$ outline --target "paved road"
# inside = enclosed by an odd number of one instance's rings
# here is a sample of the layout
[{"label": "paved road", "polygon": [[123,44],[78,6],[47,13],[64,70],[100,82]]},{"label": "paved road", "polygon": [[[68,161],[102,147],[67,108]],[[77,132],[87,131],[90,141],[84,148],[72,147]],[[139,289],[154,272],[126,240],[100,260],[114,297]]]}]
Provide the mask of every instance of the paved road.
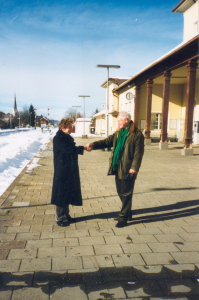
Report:
[{"label": "paved road", "polygon": [[[110,152],[97,150],[79,157],[82,191],[84,202],[83,207],[71,207],[71,215],[78,218],[77,223],[63,228],[56,226],[54,206],[50,205],[51,189],[53,172],[52,157],[52,146],[50,142],[44,150],[39,151],[36,156],[40,157],[39,166],[28,173],[26,167],[14,182],[0,198],[1,207],[0,214],[0,300],[19,300],[23,299],[56,300],[64,299],[68,300],[137,299],[183,299],[195,300],[199,299],[199,153],[199,147],[194,147],[194,156],[180,156],[181,143],[171,143],[167,151],[160,151],[156,143],[146,147],[142,166],[136,182],[133,203],[133,220],[124,228],[116,228],[114,218],[120,209],[120,202],[116,192],[113,176],[106,176]],[[76,138],[77,145],[81,145],[93,141]]]}]

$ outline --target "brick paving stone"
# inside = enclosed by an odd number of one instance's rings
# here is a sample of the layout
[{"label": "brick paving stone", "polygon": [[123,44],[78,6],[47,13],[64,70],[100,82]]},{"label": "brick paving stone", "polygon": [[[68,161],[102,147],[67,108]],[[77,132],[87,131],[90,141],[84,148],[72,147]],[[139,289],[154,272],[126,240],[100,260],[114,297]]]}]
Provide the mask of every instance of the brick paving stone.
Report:
[{"label": "brick paving stone", "polygon": [[11,299],[12,291],[11,290],[7,290],[3,289],[0,288],[0,300],[10,300]]},{"label": "brick paving stone", "polygon": [[129,236],[131,239],[133,243],[144,243],[153,242],[157,242],[157,239],[152,235],[133,235],[129,234]]},{"label": "brick paving stone", "polygon": [[84,269],[101,268],[114,267],[113,259],[112,259],[111,255],[96,255],[94,256],[82,256],[83,264]]},{"label": "brick paving stone", "polygon": [[135,281],[135,284],[131,284],[125,283],[124,285],[124,289],[126,293],[128,298],[133,297],[146,297],[153,296],[160,297],[164,297],[164,294],[159,286],[156,281],[148,280],[138,280],[140,281]]},{"label": "brick paving stone", "polygon": [[89,231],[87,230],[74,230],[68,229],[70,230],[66,230],[65,233],[66,238],[69,237],[86,237],[90,236]]},{"label": "brick paving stone", "polygon": [[65,234],[63,230],[63,232],[56,231],[58,232],[41,232],[41,236],[40,238],[41,240],[46,239],[63,239],[65,238]]},{"label": "brick paving stone", "polygon": [[25,246],[26,242],[24,241],[2,241],[4,242],[0,242],[0,249],[21,249],[25,248]]},{"label": "brick paving stone", "polygon": [[162,243],[169,242],[183,242],[183,240],[178,234],[170,233],[172,234],[156,235],[155,234],[156,239],[160,242]]},{"label": "brick paving stone", "polygon": [[191,241],[195,242],[199,242],[199,233],[195,232],[196,233],[180,233],[179,235],[184,241],[189,242],[193,242]]},{"label": "brick paving stone", "polygon": [[1,272],[18,272],[21,260],[17,260],[15,259],[13,260],[0,260],[0,268]]},{"label": "brick paving stone", "polygon": [[174,296],[177,294],[179,297],[180,295],[185,296],[193,295],[197,298],[195,298],[196,300],[199,296],[199,287],[197,287],[191,279],[187,278],[183,279],[173,279],[163,280],[158,280],[158,282],[166,296]]},{"label": "brick paving stone", "polygon": [[64,257],[66,256],[66,252],[65,247],[56,247],[50,248],[40,247],[38,250],[37,258],[38,256],[38,258],[53,257]]},{"label": "brick paving stone", "polygon": [[192,233],[196,232],[199,233],[199,226],[182,226],[184,230],[188,233]]},{"label": "brick paving stone", "polygon": [[94,255],[94,251],[93,246],[89,245],[85,245],[87,246],[80,246],[70,247],[66,247],[66,253],[67,257],[80,256],[90,255]]},{"label": "brick paving stone", "polygon": [[172,226],[168,226],[170,227],[165,226],[163,227],[164,226],[158,228],[164,233],[162,234],[166,233],[164,234],[174,233],[179,234],[179,237],[181,233],[186,233],[186,232],[183,228],[179,226],[174,226],[176,227]]},{"label": "brick paving stone", "polygon": [[20,268],[20,272],[37,271],[50,271],[51,269],[51,258],[46,257],[44,258],[40,258],[22,259],[22,260]]},{"label": "brick paving stone", "polygon": [[105,244],[105,241],[103,236],[100,236],[96,237],[79,237],[79,244],[82,245],[92,245]]},{"label": "brick paving stone", "polygon": [[199,263],[199,253],[197,252],[191,251],[193,252],[172,252],[171,254],[176,261],[180,264],[185,263],[195,263],[193,264]]},{"label": "brick paving stone", "polygon": [[37,249],[11,249],[9,253],[8,258],[9,259],[13,260],[14,259],[20,259],[31,258],[35,258],[37,255]]},{"label": "brick paving stone", "polygon": [[11,273],[7,272],[8,273],[1,273],[1,285],[5,287],[4,288],[8,287],[12,288],[13,287],[31,286],[33,281],[34,273],[35,272],[24,272],[22,273],[18,272],[14,273],[16,272]]},{"label": "brick paving stone", "polygon": [[10,250],[6,250],[0,249],[0,260],[5,260],[7,258],[9,251]]},{"label": "brick paving stone", "polygon": [[90,236],[102,236],[109,235],[113,235],[113,230],[111,228],[107,228],[105,229],[100,229],[102,230],[98,229],[97,230],[95,229],[89,229]]},{"label": "brick paving stone", "polygon": [[157,253],[166,252],[172,252],[179,251],[178,246],[177,248],[178,244],[177,242],[177,244],[173,243],[148,243],[148,245],[153,252],[159,252]]},{"label": "brick paving stone", "polygon": [[16,233],[0,233],[0,240],[3,241],[11,241],[15,239],[16,235]]},{"label": "brick paving stone", "polygon": [[85,286],[83,285],[77,285],[79,286],[72,285],[68,285],[60,288],[51,287],[50,292],[50,299],[54,300],[67,299],[75,299],[88,300],[88,299]]},{"label": "brick paving stone", "polygon": [[87,284],[87,288],[88,298],[89,300],[104,299],[111,299],[126,298],[126,295],[122,287],[121,286],[120,282],[116,282],[112,283],[105,283],[91,284]]},{"label": "brick paving stone", "polygon": [[55,271],[66,271],[72,269],[81,269],[82,267],[82,261],[81,257],[60,257],[56,258],[52,258],[52,270]]},{"label": "brick paving stone", "polygon": [[52,225],[32,225],[30,229],[30,232],[42,232],[49,231],[47,232],[52,231]]},{"label": "brick paving stone", "polygon": [[26,244],[26,249],[28,248],[32,248],[32,249],[36,248],[47,247],[51,247],[52,245],[52,239],[36,240],[36,239],[34,240],[28,240]]},{"label": "brick paving stone", "polygon": [[136,275],[138,279],[148,279],[148,280],[164,278],[171,278],[171,277],[168,271],[167,272],[167,268],[165,268],[161,265],[151,265],[147,266],[145,265],[143,266],[135,266],[134,269]]},{"label": "brick paving stone", "polygon": [[38,287],[36,288],[23,288],[19,290],[15,290],[13,291],[12,300],[19,300],[23,299],[34,300],[38,299],[41,300],[49,300],[49,288],[47,287],[45,287],[45,291],[43,288]]},{"label": "brick paving stone", "polygon": [[123,227],[122,230],[120,228],[114,227],[113,230],[114,234],[118,236],[120,236],[132,234],[134,235],[139,234],[137,229],[131,226],[126,226],[128,227]]},{"label": "brick paving stone", "polygon": [[193,243],[188,242],[185,242],[181,243],[176,243],[176,245],[182,252],[191,251],[199,251],[199,242],[191,242]]},{"label": "brick paving stone", "polygon": [[140,254],[136,253],[134,254],[124,254],[112,255],[113,260],[116,267],[120,267],[127,266],[125,267],[140,265],[145,265],[145,263],[143,259]]},{"label": "brick paving stone", "polygon": [[25,232],[29,232],[30,230],[30,225],[28,226],[20,226],[12,227],[8,227],[6,233],[12,233]]},{"label": "brick paving stone", "polygon": [[[164,252],[166,253],[142,253],[142,256],[147,265],[160,265],[172,263],[173,259],[173,255],[172,256],[168,253]],[[178,254],[178,252],[174,253],[174,254]],[[174,258],[175,260],[175,255]]]},{"label": "brick paving stone", "polygon": [[53,247],[57,247],[70,246],[78,246],[78,238],[56,238],[54,239],[53,240]]},{"label": "brick paving stone", "polygon": [[112,245],[94,245],[94,250],[96,255],[113,254],[122,254],[123,252],[123,251],[120,245],[119,244],[116,244]]},{"label": "brick paving stone", "polygon": [[148,245],[146,244],[139,244],[139,246],[136,242],[136,244],[126,244],[122,243],[121,246],[125,254],[126,253],[143,253],[152,252],[152,251]]},{"label": "brick paving stone", "polygon": [[39,239],[41,234],[42,233],[39,232],[35,233],[17,233],[16,236],[15,240],[32,240]]},{"label": "brick paving stone", "polygon": [[124,244],[128,243],[126,244],[132,243],[131,237],[130,239],[129,236],[125,235],[121,236],[120,235],[118,236],[104,236],[104,238],[106,242],[106,244],[112,244],[110,245],[117,244]]},{"label": "brick paving stone", "polygon": [[163,234],[161,230],[159,229],[161,228],[155,227],[149,227],[145,228],[139,228],[137,229],[138,233],[144,235]]},{"label": "brick paving stone", "polygon": [[199,267],[198,269],[197,265],[191,264],[181,263],[183,264],[171,265],[166,265],[164,266],[167,270],[173,279],[174,278],[199,278]]}]

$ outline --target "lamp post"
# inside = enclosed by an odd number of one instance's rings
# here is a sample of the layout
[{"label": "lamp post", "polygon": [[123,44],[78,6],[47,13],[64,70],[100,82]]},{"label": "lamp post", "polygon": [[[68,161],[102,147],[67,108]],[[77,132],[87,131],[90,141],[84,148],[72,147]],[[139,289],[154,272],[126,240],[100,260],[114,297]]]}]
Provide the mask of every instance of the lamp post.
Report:
[{"label": "lamp post", "polygon": [[84,101],[84,119],[83,124],[84,126],[83,125],[84,130],[84,134],[82,138],[86,138],[85,133],[85,98],[87,97],[91,97],[88,95],[81,95],[77,97],[82,97]]},{"label": "lamp post", "polygon": [[98,65],[95,67],[100,68],[106,68],[107,70],[107,92],[106,103],[107,119],[107,138],[109,134],[109,68],[113,68],[117,69],[121,67],[118,65]]}]

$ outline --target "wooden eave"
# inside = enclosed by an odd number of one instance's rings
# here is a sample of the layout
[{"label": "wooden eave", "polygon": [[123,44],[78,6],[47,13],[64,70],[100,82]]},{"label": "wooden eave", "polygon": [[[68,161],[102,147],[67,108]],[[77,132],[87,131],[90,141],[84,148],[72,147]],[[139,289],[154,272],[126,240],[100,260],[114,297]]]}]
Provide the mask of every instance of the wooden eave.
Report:
[{"label": "wooden eave", "polygon": [[198,35],[193,38],[187,42],[170,52],[160,59],[152,64],[150,66],[138,73],[130,79],[125,82],[118,87],[113,90],[116,93],[126,88],[130,85],[132,86],[136,86],[144,84],[147,80],[156,78],[164,73],[164,71],[176,69],[178,67],[182,66],[186,64],[188,60],[192,59],[196,59],[199,58],[199,35]]}]

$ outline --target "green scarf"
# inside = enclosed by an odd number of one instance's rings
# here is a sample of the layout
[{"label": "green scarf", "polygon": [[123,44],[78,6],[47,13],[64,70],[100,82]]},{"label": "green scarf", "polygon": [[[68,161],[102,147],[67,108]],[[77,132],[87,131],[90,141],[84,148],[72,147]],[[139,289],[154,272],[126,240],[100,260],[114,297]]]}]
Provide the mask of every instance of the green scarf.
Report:
[{"label": "green scarf", "polygon": [[115,148],[113,155],[112,162],[112,169],[113,171],[117,171],[118,166],[120,162],[121,155],[126,139],[128,133],[130,128],[130,124],[124,129],[125,128],[120,129],[118,136],[118,137]]}]

